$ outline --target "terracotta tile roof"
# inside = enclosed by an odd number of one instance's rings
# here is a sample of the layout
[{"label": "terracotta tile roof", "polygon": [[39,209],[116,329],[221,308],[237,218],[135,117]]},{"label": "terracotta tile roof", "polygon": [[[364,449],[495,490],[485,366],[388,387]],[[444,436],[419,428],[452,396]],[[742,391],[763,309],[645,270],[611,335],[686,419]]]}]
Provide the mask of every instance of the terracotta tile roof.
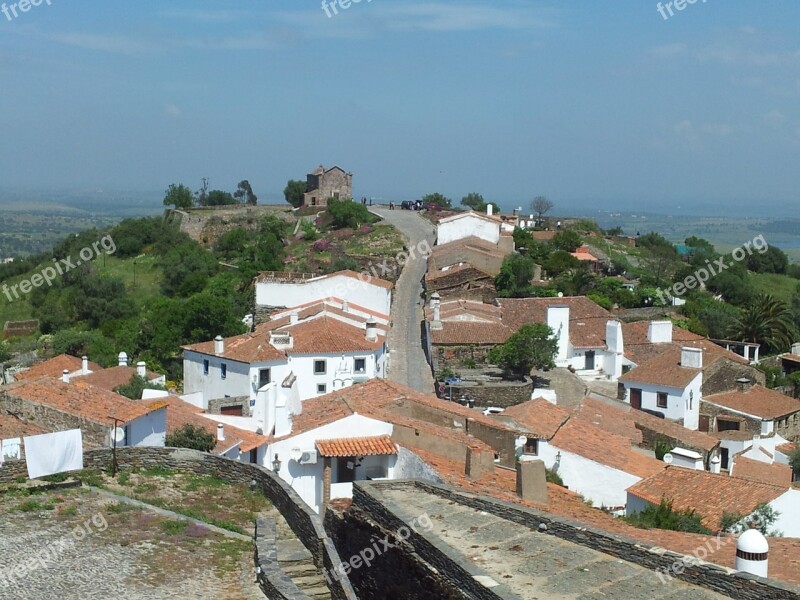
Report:
[{"label": "terracotta tile roof", "polygon": [[493,281],[496,274],[489,273],[478,268],[467,262],[459,265],[454,265],[444,270],[429,270],[425,275],[426,282],[436,282],[440,279],[446,278],[458,273],[471,272],[470,277],[474,280],[484,279]]},{"label": "terracotta tile roof", "polygon": [[800,356],[792,354],[787,353],[785,354],[780,355],[781,360],[786,360],[797,363],[800,363]]},{"label": "terracotta tile roof", "polygon": [[333,457],[369,456],[397,454],[397,447],[391,440],[389,435],[379,436],[355,438],[345,438],[321,440],[316,440],[316,446],[322,456]]},{"label": "terracotta tile roof", "polygon": [[631,446],[629,439],[610,433],[581,419],[572,419],[567,424],[560,428],[556,434],[550,441],[550,445],[578,455],[603,465],[643,478],[659,473],[666,467],[664,463],[634,450]]},{"label": "terracotta tile roof", "polygon": [[535,433],[542,439],[551,439],[570,416],[569,412],[541,398],[537,398],[508,408],[502,414],[503,419],[510,417],[515,421]]},{"label": "terracotta tile roof", "polygon": [[67,383],[55,378],[42,378],[35,381],[27,381],[7,386],[5,393],[10,397],[16,397],[34,403],[51,407],[99,424],[108,425],[114,416],[124,423],[131,422],[152,412],[147,407],[111,391],[79,381]]},{"label": "terracotta tile roof", "polygon": [[788,487],[780,486],[722,474],[717,474],[685,468],[670,466],[660,472],[628,488],[628,492],[653,504],[659,504],[662,499],[673,500],[673,507],[678,510],[693,509],[702,517],[707,526],[713,529],[718,527],[724,512],[749,515],[758,504],[771,502],[787,491]]},{"label": "terracotta tile roof", "polygon": [[[479,321],[490,322],[494,324],[500,324],[502,320],[502,310],[500,307],[474,300],[458,299],[442,302],[440,306],[440,319],[443,321]],[[432,310],[427,306],[428,318],[432,318]]]},{"label": "terracotta tile roof", "polygon": [[620,407],[613,406],[605,402],[587,397],[582,402],[574,414],[574,418],[582,419],[608,432],[628,439],[631,444],[638,446],[642,444],[643,440],[642,432],[636,428],[635,422],[631,414]]},{"label": "terracotta tile roof", "polygon": [[225,441],[217,441],[217,422],[206,417],[201,409],[181,400],[178,396],[170,395],[162,398],[158,398],[156,402],[167,405],[167,432],[172,433],[187,424],[200,428],[213,435],[216,441],[215,452],[220,453],[229,449],[238,443],[241,451],[246,452],[265,444],[269,441],[268,437],[227,424],[224,424]]},{"label": "terracotta tile roof", "polygon": [[[20,381],[38,379],[42,377],[47,377],[60,378],[64,370],[73,373],[82,369],[82,359],[66,354],[62,354],[52,358],[36,364],[26,371],[20,371],[14,375],[15,380]],[[89,361],[88,367],[90,371],[95,371],[102,370],[102,367],[96,363]]]},{"label": "terracotta tile roof", "polygon": [[776,446],[776,450],[784,454],[788,454],[795,451],[797,448],[797,444],[789,442]]},{"label": "terracotta tile roof", "polygon": [[[87,375],[78,375],[73,377],[70,381],[82,381],[86,383],[112,391],[118,387],[128,384],[137,373],[137,369],[133,367],[120,366],[116,366],[106,369],[101,369]],[[146,371],[148,381],[161,377],[161,375],[151,371]]]},{"label": "terracotta tile roof", "polygon": [[673,344],[684,345],[688,342],[705,340],[702,336],[698,335],[674,325],[672,327],[672,342],[655,344],[649,341],[648,336],[650,321],[639,321],[628,323],[622,321],[624,344],[624,353],[626,357],[636,364],[639,365],[659,354]]},{"label": "terracotta tile roof", "polygon": [[326,299],[312,301],[305,304],[274,312],[270,317],[270,322],[274,322],[279,321],[283,324],[288,324],[291,313],[297,312],[300,320],[325,312],[345,316],[349,318],[358,320],[362,315],[355,313],[361,313],[375,317],[378,322],[385,322],[391,319],[389,316],[348,301],[349,311],[345,313],[343,309],[344,301],[336,297],[324,298]]},{"label": "terracotta tile roof", "polygon": [[792,485],[792,470],[790,466],[774,462],[771,464],[736,455],[731,473],[733,476],[776,485],[789,489]]},{"label": "terracotta tile roof", "polygon": [[703,397],[703,401],[738,412],[756,416],[765,419],[778,419],[800,411],[800,401],[757,384],[744,391],[737,391],[712,395]]},{"label": "terracotta tile roof", "polygon": [[431,342],[435,345],[495,345],[504,343],[515,332],[504,326],[491,323],[456,321],[442,322],[442,329],[431,329]]},{"label": "terracotta tile roof", "polygon": [[294,346],[286,351],[289,355],[328,353],[356,352],[360,351],[371,352],[381,347],[385,341],[385,337],[379,334],[376,341],[368,341],[365,336],[365,329],[346,324],[332,317],[325,316],[283,328],[279,331],[291,332],[294,339]]},{"label": "terracotta tile roof", "polygon": [[502,220],[498,216],[494,215],[490,216],[482,213],[470,210],[463,212],[458,212],[452,215],[439,219],[438,223],[447,223],[459,220],[470,216],[479,218],[499,225]]},{"label": "terracotta tile roof", "polygon": [[580,261],[589,262],[598,262],[598,258],[593,255],[587,248],[578,248],[575,252],[569,253]]},{"label": "terracotta tile roof", "polygon": [[[266,362],[282,360],[286,357],[285,352],[277,349],[270,344],[270,340],[268,322],[257,327],[254,332],[224,339],[224,351],[220,356],[227,359],[245,363],[258,362]],[[215,355],[215,344],[213,340],[182,347],[183,349],[209,355]]]},{"label": "terracotta tile roof", "polygon": [[[684,388],[701,373],[703,369],[689,368],[681,366],[681,360],[682,350],[680,346],[670,344],[663,352],[624,374],[619,378],[619,382],[653,384],[676,388]],[[708,366],[709,360],[704,351],[703,358],[703,365]]]},{"label": "terracotta tile roof", "polygon": [[438,264],[441,260],[454,252],[459,253],[469,250],[502,258],[507,254],[500,250],[498,245],[474,236],[471,236],[443,244],[438,244],[433,247],[429,260],[433,260]]},{"label": "terracotta tile roof", "polygon": [[51,430],[43,428],[36,424],[23,421],[16,417],[9,415],[0,413],[0,440],[29,436],[44,434]]}]

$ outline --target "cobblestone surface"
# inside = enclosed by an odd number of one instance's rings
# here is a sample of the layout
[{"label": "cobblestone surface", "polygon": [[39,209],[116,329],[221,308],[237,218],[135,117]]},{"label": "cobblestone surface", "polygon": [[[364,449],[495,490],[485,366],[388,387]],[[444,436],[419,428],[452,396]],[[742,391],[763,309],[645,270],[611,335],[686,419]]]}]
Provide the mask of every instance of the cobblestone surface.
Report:
[{"label": "cobblestone surface", "polygon": [[69,599],[92,600],[131,600],[209,598],[232,600],[264,600],[254,580],[251,548],[242,541],[231,541],[196,526],[197,538],[193,539],[187,534],[171,535],[163,530],[164,518],[148,512],[134,509],[115,511],[107,498],[75,491],[30,497],[43,504],[55,503],[55,509],[24,512],[18,509],[25,498],[0,497],[0,598],[27,600]]},{"label": "cobblestone surface", "polygon": [[393,323],[393,327],[389,334],[390,358],[389,379],[422,392],[434,392],[434,385],[432,375],[422,347],[421,336],[421,325],[423,318],[423,307],[421,302],[422,280],[427,268],[427,262],[418,250],[419,244],[425,241],[432,247],[435,236],[434,226],[414,211],[398,209],[392,210],[381,207],[372,207],[371,210],[403,233],[408,240],[407,245],[409,249],[417,249],[412,259],[407,261],[394,291],[391,316]]}]

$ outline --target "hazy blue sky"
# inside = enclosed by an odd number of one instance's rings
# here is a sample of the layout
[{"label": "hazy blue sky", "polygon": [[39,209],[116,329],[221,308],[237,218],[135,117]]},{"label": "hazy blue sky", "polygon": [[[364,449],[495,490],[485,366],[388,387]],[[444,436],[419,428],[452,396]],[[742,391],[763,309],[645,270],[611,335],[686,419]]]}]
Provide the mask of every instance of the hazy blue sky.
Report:
[{"label": "hazy blue sky", "polygon": [[273,202],[289,178],[301,178],[318,164],[338,164],[354,173],[355,194],[398,199],[438,191],[455,198],[474,190],[506,206],[526,203],[536,194],[547,194],[557,203],[657,208],[704,203],[751,205],[756,213],[769,201],[797,210],[800,142],[800,5],[797,1],[701,0],[665,20],[650,0],[449,2],[441,1],[363,0],[329,19],[317,0],[161,1],[52,0],[10,20],[0,13],[0,186],[161,189],[179,180],[196,189],[206,175],[214,188],[230,189],[247,177],[257,193]]}]

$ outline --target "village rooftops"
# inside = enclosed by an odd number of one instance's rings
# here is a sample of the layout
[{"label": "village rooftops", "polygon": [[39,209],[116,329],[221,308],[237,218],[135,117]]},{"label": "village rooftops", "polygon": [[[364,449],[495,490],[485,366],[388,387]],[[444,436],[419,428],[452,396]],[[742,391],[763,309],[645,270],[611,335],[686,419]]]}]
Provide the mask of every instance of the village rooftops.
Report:
[{"label": "village rooftops", "polygon": [[[137,371],[136,367],[118,366],[102,369],[102,368],[87,375],[75,375],[69,381],[80,381],[109,390],[113,390],[130,382],[133,377],[137,375]],[[146,381],[152,381],[163,376],[159,374],[151,371],[146,371]]]},{"label": "village rooftops", "polygon": [[439,224],[444,224],[453,222],[468,217],[477,217],[499,225],[502,221],[501,217],[494,215],[488,215],[484,213],[471,210],[468,211],[458,212],[437,220]]},{"label": "village rooftops", "polygon": [[389,281],[368,275],[358,273],[351,270],[342,270],[332,273],[322,275],[271,271],[260,273],[256,278],[256,282],[281,282],[297,284],[316,282],[322,280],[341,276],[346,277],[387,289],[394,289],[394,284]]},{"label": "village rooftops", "polygon": [[673,502],[674,510],[694,509],[700,515],[707,526],[713,529],[718,527],[724,513],[732,513],[749,516],[759,504],[768,503],[778,498],[788,490],[788,486],[776,485],[739,477],[673,466],[669,466],[660,472],[629,487],[627,492],[657,506],[664,499]]},{"label": "village rooftops", "polygon": [[550,440],[571,416],[569,412],[542,398],[537,398],[508,408],[496,419],[505,421],[509,418],[535,433],[541,439]]},{"label": "village rooftops", "polygon": [[800,411],[800,401],[773,390],[768,389],[760,385],[753,385],[748,390],[716,394],[703,397],[704,401],[730,410],[742,414],[750,415],[767,420],[773,420],[788,416]]},{"label": "village rooftops", "polygon": [[792,470],[790,466],[774,462],[772,464],[736,455],[734,458],[734,465],[731,474],[734,476],[755,481],[777,485],[787,489],[791,488],[792,482]]},{"label": "village rooftops", "polygon": [[[20,371],[13,376],[16,381],[33,380],[43,377],[47,377],[60,378],[65,370],[72,374],[82,371],[82,359],[66,354],[62,354],[39,363],[24,371]],[[96,363],[89,361],[88,368],[91,372],[102,370],[102,367]]]},{"label": "village rooftops", "polygon": [[669,328],[668,342],[652,342],[648,336],[653,321],[639,321],[627,323],[623,321],[622,326],[624,341],[624,355],[635,364],[639,365],[656,356],[668,348],[671,344],[686,345],[691,342],[699,342],[705,340],[704,337],[671,324],[665,326]]},{"label": "village rooftops", "polygon": [[34,381],[19,382],[5,387],[2,392],[9,397],[15,397],[32,403],[46,406],[76,416],[81,417],[91,422],[110,426],[112,417],[116,418],[124,424],[145,416],[157,409],[150,408],[148,404],[137,402],[103,388],[79,381],[67,383],[55,378],[41,378]]}]

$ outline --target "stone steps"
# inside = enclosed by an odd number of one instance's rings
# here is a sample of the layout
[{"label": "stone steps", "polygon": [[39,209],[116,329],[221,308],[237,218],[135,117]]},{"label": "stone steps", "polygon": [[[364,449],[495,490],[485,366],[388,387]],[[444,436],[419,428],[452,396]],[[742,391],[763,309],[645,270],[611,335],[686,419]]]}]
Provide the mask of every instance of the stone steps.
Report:
[{"label": "stone steps", "polygon": [[331,595],[324,579],[315,565],[311,554],[300,541],[295,538],[280,538],[276,540],[277,559],[281,570],[289,576],[298,588],[312,598],[323,600],[331,600]]}]

